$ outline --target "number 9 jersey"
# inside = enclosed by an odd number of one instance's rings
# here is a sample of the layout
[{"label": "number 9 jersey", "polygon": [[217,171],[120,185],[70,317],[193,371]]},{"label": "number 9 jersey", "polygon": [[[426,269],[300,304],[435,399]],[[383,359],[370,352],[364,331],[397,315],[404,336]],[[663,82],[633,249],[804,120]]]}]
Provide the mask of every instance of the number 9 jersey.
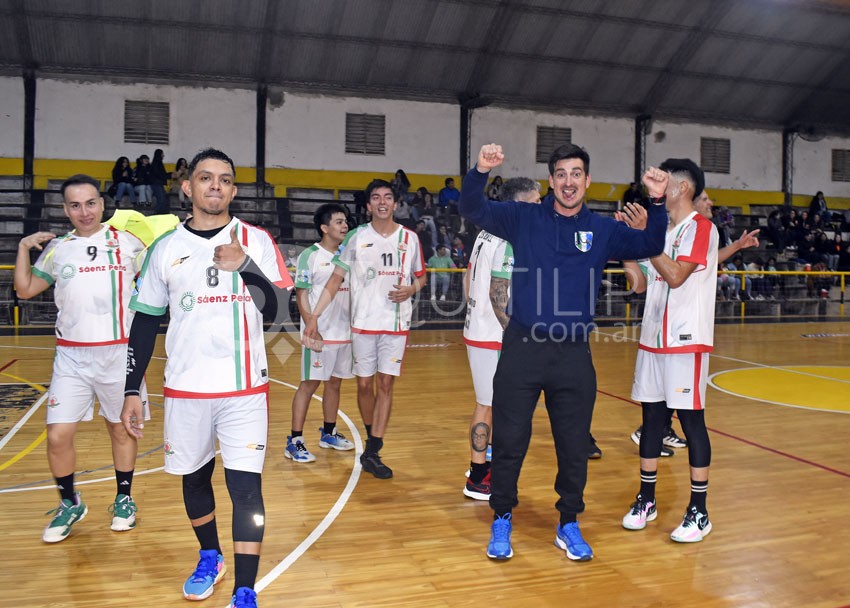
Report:
[{"label": "number 9 jersey", "polygon": [[215,269],[213,261],[215,247],[230,244],[232,228],[236,225],[238,242],[270,281],[280,288],[292,288],[292,281],[277,246],[267,232],[233,218],[230,223],[210,239],[193,234],[181,224],[151,245],[130,304],[132,310],[158,316],[169,312],[170,319],[166,336],[167,361],[165,371],[164,396],[176,398],[216,398],[259,393],[267,390],[268,374],[262,314],[238,273]]}]

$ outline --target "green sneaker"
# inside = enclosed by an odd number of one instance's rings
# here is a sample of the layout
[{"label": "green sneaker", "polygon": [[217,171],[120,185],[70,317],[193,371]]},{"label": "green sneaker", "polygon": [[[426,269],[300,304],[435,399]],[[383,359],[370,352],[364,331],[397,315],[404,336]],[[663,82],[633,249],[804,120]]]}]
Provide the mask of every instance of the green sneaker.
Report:
[{"label": "green sneaker", "polygon": [[117,495],[114,503],[109,508],[109,512],[113,514],[111,529],[114,531],[127,531],[133,529],[136,524],[136,516],[137,506],[129,495],[122,494]]},{"label": "green sneaker", "polygon": [[75,493],[77,504],[65,499],[61,500],[57,508],[46,513],[54,515],[50,523],[45,529],[43,535],[43,541],[50,543],[60,542],[66,538],[70,532],[72,526],[85,517],[88,511],[87,507],[81,498],[79,493]]}]

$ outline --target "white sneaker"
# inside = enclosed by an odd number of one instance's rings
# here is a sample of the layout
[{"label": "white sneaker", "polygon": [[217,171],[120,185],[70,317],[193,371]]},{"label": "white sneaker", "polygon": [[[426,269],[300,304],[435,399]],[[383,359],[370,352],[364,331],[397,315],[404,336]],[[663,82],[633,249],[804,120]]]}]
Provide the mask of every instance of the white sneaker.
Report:
[{"label": "white sneaker", "polygon": [[294,462],[305,463],[313,462],[317,459],[306,447],[301,436],[293,438],[291,436],[287,436],[287,443],[284,454],[286,458],[293,460]]},{"label": "white sneaker", "polygon": [[656,519],[657,515],[656,505],[655,501],[646,501],[638,494],[635,501],[631,506],[630,511],[623,517],[622,522],[623,527],[630,530],[640,530],[645,528],[648,521],[652,521]]},{"label": "white sneaker", "polygon": [[712,531],[712,526],[707,514],[701,513],[692,505],[686,512],[682,522],[671,534],[671,539],[676,542],[687,543],[699,542]]}]

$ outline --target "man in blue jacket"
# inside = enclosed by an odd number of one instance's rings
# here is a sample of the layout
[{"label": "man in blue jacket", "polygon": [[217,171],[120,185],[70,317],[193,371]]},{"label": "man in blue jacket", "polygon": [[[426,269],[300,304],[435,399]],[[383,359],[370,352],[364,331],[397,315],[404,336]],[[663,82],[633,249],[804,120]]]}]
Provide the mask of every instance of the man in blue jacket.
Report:
[{"label": "man in blue jacket", "polygon": [[540,393],[544,393],[558,460],[555,488],[560,500],[555,504],[560,516],[555,542],[572,560],[589,561],[594,555],[578,529],[577,514],[584,510],[583,493],[587,476],[587,445],[596,391],[596,377],[588,341],[594,325],[595,300],[608,259],[634,260],[658,255],[663,249],[667,220],[663,201],[669,174],[651,167],[642,178],[652,198],[646,231],[637,231],[611,218],[592,213],[584,203],[590,180],[588,152],[573,144],[558,147],[549,158],[549,182],[554,194],[538,205],[487,200],[484,194],[489,172],[505,160],[501,145],[483,145],[474,168],[463,179],[459,205],[462,216],[513,245],[515,264],[512,279],[511,318],[503,338],[503,346],[494,381],[493,414],[493,451],[490,507],[495,511],[487,557],[502,559],[511,558],[511,510],[518,504],[517,481],[530,442],[533,415]]}]

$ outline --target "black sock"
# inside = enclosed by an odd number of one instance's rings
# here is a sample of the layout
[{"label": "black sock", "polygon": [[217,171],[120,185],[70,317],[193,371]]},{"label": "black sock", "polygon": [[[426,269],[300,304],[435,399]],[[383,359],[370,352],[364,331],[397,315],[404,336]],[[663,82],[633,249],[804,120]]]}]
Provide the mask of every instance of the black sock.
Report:
[{"label": "black sock", "polygon": [[706,503],[708,481],[697,481],[691,480],[691,489],[690,506],[695,506],[700,513],[707,514]]},{"label": "black sock", "polygon": [[502,518],[506,515],[510,515],[511,514],[511,510],[507,510],[503,511],[494,511],[494,520]]},{"label": "black sock", "polygon": [[336,426],[336,422],[329,422],[325,421],[323,424],[323,430],[324,434],[328,435],[332,435],[334,433]]},{"label": "black sock", "polygon": [[470,473],[469,478],[472,483],[480,483],[486,476],[490,470],[490,463],[478,463],[470,462]]},{"label": "black sock", "polygon": [[645,500],[655,502],[655,490],[657,478],[657,471],[645,471],[641,469],[640,472],[641,483],[640,488],[640,496]]},{"label": "black sock", "polygon": [[256,581],[260,556],[251,554],[234,554],[235,573],[233,594],[235,595],[237,589],[241,587],[247,587],[253,589]]},{"label": "black sock", "polygon": [[201,550],[215,550],[219,553],[221,553],[217,531],[216,519],[214,518],[209,522],[199,526],[194,526],[193,529],[200,544]]},{"label": "black sock", "polygon": [[133,474],[134,476],[134,470],[126,471],[120,471],[115,468],[117,488],[117,494],[123,494],[131,497]]},{"label": "black sock", "polygon": [[69,500],[72,504],[76,504],[74,488],[74,472],[69,475],[54,478],[62,500]]},{"label": "black sock", "polygon": [[367,439],[372,436],[371,429],[372,429],[372,425],[370,424],[364,424],[367,434]]},{"label": "black sock", "polygon": [[294,439],[297,437],[302,437],[303,435],[303,430],[299,431],[291,430],[291,438]]},{"label": "black sock", "polygon": [[379,437],[370,436],[367,440],[366,451],[368,453],[373,453],[377,454],[382,449],[383,445],[383,439]]},{"label": "black sock", "polygon": [[575,523],[577,520],[577,514],[573,513],[560,513],[560,526],[563,526],[569,523]]}]

